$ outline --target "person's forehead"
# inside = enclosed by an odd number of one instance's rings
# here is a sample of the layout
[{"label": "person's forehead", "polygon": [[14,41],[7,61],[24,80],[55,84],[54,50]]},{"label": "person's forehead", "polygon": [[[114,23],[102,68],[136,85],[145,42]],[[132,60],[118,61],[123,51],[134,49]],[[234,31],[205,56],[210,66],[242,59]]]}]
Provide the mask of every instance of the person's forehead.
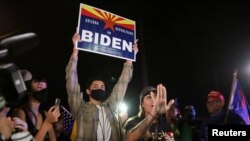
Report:
[{"label": "person's forehead", "polygon": [[155,93],[152,91],[149,92],[149,93],[144,96],[145,97],[151,97],[150,93],[151,92],[153,92],[153,93],[155,97],[156,95],[156,93]]},{"label": "person's forehead", "polygon": [[104,82],[100,80],[94,80],[92,83],[92,85],[104,85]]},{"label": "person's forehead", "polygon": [[143,97],[146,98],[151,97],[152,96],[148,94]]}]

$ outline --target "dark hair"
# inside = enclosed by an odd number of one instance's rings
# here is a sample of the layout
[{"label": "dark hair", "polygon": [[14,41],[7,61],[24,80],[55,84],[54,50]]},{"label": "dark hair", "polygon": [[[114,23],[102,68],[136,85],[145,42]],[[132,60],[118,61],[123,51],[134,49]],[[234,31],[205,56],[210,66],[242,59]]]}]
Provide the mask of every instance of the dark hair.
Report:
[{"label": "dark hair", "polygon": [[31,78],[32,81],[41,82],[46,82],[47,84],[47,82],[46,78],[40,75],[34,75],[32,79]]},{"label": "dark hair", "polygon": [[93,82],[98,80],[103,81],[103,82],[105,86],[106,91],[109,92],[109,89],[106,84],[106,79],[103,77],[99,75],[91,77],[86,81],[86,82],[84,86],[82,84],[81,89],[81,90],[83,93],[83,98],[85,101],[89,101],[89,96],[85,91],[85,90],[90,88],[90,87]]},{"label": "dark hair", "polygon": [[47,79],[44,77],[40,75],[33,75],[32,79],[30,80],[25,82],[28,92],[30,90],[32,81],[39,82],[43,82],[47,83],[48,86],[48,84]]},{"label": "dark hair", "polygon": [[105,79],[103,77],[99,76],[95,76],[90,78],[89,78],[86,83],[85,87],[86,89],[90,88],[90,87],[93,82],[93,81],[97,81],[98,80],[103,81],[106,86]]},{"label": "dark hair", "polygon": [[139,111],[138,116],[140,117],[144,117],[145,115],[145,113],[142,107],[143,98],[147,95],[152,91],[152,92],[156,93],[157,89],[156,88],[152,86],[148,86],[148,87],[143,88],[140,94],[140,100]]}]

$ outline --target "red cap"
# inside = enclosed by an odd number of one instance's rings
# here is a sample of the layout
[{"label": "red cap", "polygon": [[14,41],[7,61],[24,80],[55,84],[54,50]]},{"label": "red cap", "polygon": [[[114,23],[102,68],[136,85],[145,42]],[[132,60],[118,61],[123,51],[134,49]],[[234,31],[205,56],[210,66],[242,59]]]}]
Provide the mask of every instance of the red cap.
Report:
[{"label": "red cap", "polygon": [[213,91],[215,90],[211,91],[210,91],[206,99],[207,100],[209,98],[217,99],[224,103],[224,96],[218,91]]}]

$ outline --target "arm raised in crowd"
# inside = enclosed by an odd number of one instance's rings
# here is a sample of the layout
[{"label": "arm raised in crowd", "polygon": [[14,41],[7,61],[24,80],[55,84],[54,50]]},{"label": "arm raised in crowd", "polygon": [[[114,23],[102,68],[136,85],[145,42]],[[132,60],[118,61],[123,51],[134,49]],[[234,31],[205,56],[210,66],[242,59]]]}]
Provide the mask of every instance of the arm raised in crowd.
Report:
[{"label": "arm raised in crowd", "polygon": [[66,68],[66,87],[68,95],[68,100],[70,107],[71,111],[75,117],[75,115],[76,115],[80,106],[80,104],[82,100],[82,96],[80,86],[78,80],[77,66],[78,60],[78,52],[79,52],[77,48],[77,42],[79,41],[80,37],[81,36],[77,33],[75,33],[72,38],[73,46],[73,50],[70,59]]},{"label": "arm raised in crowd", "polygon": [[[132,77],[133,73],[133,62],[130,60],[126,60],[126,63],[125,61],[124,66],[120,76],[112,91],[112,92],[109,98],[110,105],[114,107],[115,108],[123,99],[127,89],[127,87]],[[137,39],[134,45],[133,44],[133,49],[135,53],[136,56],[138,52],[138,43],[137,45],[138,40]]]},{"label": "arm raised in crowd", "polygon": [[126,132],[126,137],[128,141],[134,141],[138,140],[143,136],[145,135],[148,130],[158,117],[162,114],[166,113],[171,106],[174,102],[174,100],[170,100],[169,104],[168,102],[167,104],[167,92],[165,86],[162,85],[162,84],[158,84],[160,85],[157,85],[157,92],[155,97],[155,95],[151,90],[150,95],[153,101],[153,109],[143,120],[130,130]]}]

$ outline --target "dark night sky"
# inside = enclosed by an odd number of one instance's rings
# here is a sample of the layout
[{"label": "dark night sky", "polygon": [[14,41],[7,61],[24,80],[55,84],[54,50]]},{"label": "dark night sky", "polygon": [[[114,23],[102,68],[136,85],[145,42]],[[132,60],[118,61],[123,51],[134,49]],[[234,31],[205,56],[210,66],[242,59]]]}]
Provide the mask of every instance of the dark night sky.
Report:
[{"label": "dark night sky", "polygon": [[[0,3],[0,40],[5,38],[5,34],[15,35],[27,32],[34,32],[40,37],[40,43],[38,47],[34,49],[9,59],[3,60],[16,63],[21,69],[28,69],[33,73],[44,75],[48,79],[51,95],[49,104],[52,104],[54,99],[58,97],[62,98],[62,104],[67,106],[65,86],[65,68],[72,50],[72,45],[71,38],[76,29],[80,2],[109,11],[116,14],[136,21],[137,35],[140,51],[137,56],[137,60],[134,66],[134,75],[126,93],[125,100],[131,106],[129,110],[131,115],[135,114],[138,106],[139,94],[143,86],[163,83],[167,87],[169,98],[178,98],[181,109],[188,104],[193,104],[197,109],[198,116],[206,115],[206,112],[203,98],[210,90],[215,89],[220,90],[228,98],[231,85],[233,70],[238,69],[238,73],[239,80],[249,100],[250,96],[250,73],[246,72],[250,59],[250,13],[249,9],[250,3],[233,2],[221,3],[212,1],[191,1],[173,2],[141,1],[137,0],[133,1],[126,1],[88,0],[84,1],[76,0],[52,0],[34,1],[24,0],[20,1],[16,0],[2,0]],[[101,73],[109,79],[118,77],[121,71],[124,60],[103,56],[81,51],[79,55],[79,65],[78,69],[80,81],[83,84],[89,76]],[[110,84],[112,87],[112,80]]]}]

